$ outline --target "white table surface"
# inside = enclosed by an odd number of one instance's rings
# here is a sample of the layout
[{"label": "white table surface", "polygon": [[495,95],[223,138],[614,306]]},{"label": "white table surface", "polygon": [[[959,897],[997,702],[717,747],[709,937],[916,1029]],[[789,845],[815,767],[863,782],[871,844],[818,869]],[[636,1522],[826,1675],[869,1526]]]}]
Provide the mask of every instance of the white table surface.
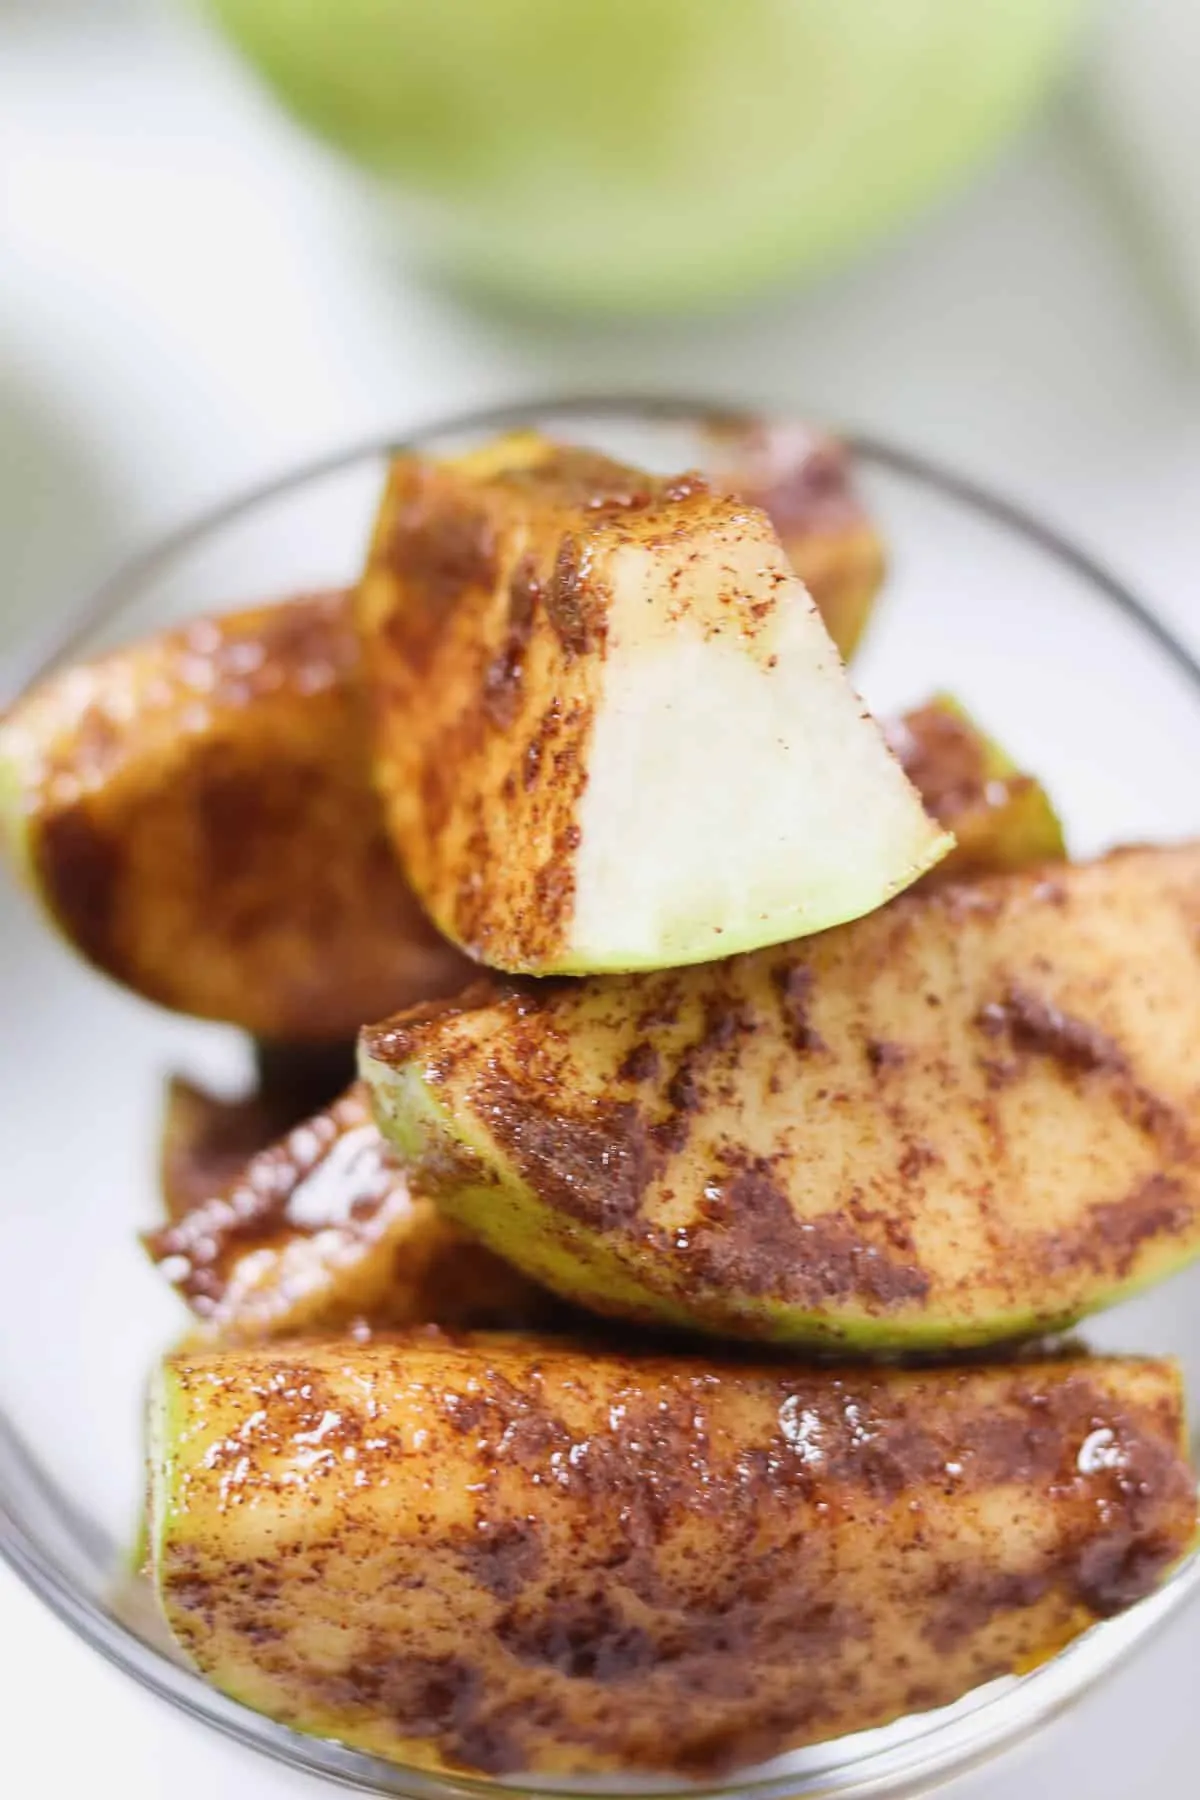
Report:
[{"label": "white table surface", "polygon": [[[0,631],[7,633],[85,585],[119,552],[184,511],[284,462],[460,406],[563,389],[696,389],[867,425],[939,454],[1029,500],[1110,558],[1174,623],[1200,643],[1200,412],[1197,372],[1141,274],[1137,247],[1076,111],[1069,103],[974,189],[868,265],[811,293],[725,322],[616,329],[491,316],[423,286],[365,230],[338,177],[200,36],[106,1],[0,0]],[[185,1722],[106,1667],[0,1571],[0,1795],[29,1800],[114,1790],[130,1800],[285,1800],[320,1791]],[[955,1800],[1191,1799],[1200,1767],[1200,1715],[1194,1697],[1200,1618],[1194,1611],[1077,1711],[1000,1764],[955,1786]]]}]

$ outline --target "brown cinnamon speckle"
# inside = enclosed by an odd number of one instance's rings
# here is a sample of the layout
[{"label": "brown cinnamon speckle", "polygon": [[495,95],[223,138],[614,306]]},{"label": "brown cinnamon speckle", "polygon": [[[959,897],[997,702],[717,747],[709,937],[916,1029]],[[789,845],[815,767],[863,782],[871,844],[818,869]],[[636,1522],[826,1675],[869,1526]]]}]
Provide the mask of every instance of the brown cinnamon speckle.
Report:
[{"label": "brown cinnamon speckle", "polygon": [[1017,984],[1013,984],[1002,1001],[988,1004],[979,1015],[979,1028],[988,1036],[1008,1035],[1015,1048],[1049,1056],[1069,1069],[1087,1072],[1103,1069],[1124,1072],[1128,1066],[1124,1054],[1116,1043],[1087,1022],[1074,1018]]}]

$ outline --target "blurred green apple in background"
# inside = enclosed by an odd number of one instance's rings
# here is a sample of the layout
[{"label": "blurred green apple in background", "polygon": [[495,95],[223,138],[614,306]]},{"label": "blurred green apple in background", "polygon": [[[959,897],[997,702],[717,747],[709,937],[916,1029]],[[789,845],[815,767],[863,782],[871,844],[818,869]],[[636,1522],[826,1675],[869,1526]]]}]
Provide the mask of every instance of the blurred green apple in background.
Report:
[{"label": "blurred green apple in background", "polygon": [[747,296],[788,276],[821,272],[899,222],[965,173],[1022,120],[1058,67],[1084,0],[203,0],[294,115],[407,198],[411,229],[428,253],[473,280],[524,298],[577,307],[648,311],[710,306]]}]

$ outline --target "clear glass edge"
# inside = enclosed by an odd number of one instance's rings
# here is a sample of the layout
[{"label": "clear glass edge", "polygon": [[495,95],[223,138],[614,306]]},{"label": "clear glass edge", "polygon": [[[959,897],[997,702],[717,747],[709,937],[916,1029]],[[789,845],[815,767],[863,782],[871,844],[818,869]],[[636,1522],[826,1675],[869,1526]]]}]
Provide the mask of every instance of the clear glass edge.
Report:
[{"label": "clear glass edge", "polygon": [[[430,1800],[459,1796],[471,1800],[505,1791],[525,1792],[542,1800],[628,1800],[642,1792],[683,1792],[692,1800],[754,1799],[861,1800],[886,1793],[898,1800],[979,1765],[1063,1712],[1161,1627],[1200,1586],[1200,1550],[1187,1557],[1158,1591],[1118,1618],[1098,1624],[1036,1671],[981,1687],[950,1707],[923,1716],[922,1727],[895,1744],[855,1754],[853,1737],[838,1741],[846,1757],[829,1770],[756,1776],[752,1770],[706,1787],[592,1783],[554,1787],[526,1779],[505,1783],[426,1771],[354,1752],[333,1740],[307,1737],[231,1701],[96,1602],[24,1525],[0,1488],[0,1559],[76,1635],[155,1696],[249,1749],[352,1790]],[[677,396],[580,395],[504,404],[457,414],[399,434],[375,437],[281,473],[202,511],[127,560],[62,624],[0,663],[0,708],[60,661],[128,600],[128,595],[215,533],[288,494],[363,463],[441,439],[569,419],[711,427],[770,416],[761,409]],[[860,461],[937,491],[1041,549],[1126,615],[1200,692],[1200,663],[1124,581],[1063,533],[1020,505],[908,448],[860,432],[842,435]],[[89,1522],[63,1499],[6,1421],[0,1415],[0,1468],[19,1470],[43,1517],[55,1517],[62,1533],[81,1542],[94,1535]]]}]

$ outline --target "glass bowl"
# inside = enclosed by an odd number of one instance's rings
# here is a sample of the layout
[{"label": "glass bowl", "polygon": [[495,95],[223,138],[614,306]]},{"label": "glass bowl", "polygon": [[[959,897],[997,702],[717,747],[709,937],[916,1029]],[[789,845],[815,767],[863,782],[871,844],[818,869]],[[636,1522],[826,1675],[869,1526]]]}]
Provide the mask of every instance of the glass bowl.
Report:
[{"label": "glass bowl", "polygon": [[[0,1263],[0,1554],[87,1642],[159,1696],[255,1750],[365,1792],[419,1797],[484,1795],[499,1784],[396,1767],[275,1725],[216,1694],[172,1657],[141,1585],[126,1573],[141,1482],[139,1421],[146,1371],[183,1326],[180,1310],[137,1246],[137,1230],[155,1220],[158,1113],[164,1076],[177,1068],[219,1088],[249,1075],[247,1046],[235,1032],[163,1014],[95,976],[49,934],[22,895],[0,888],[6,1195]],[[943,688],[961,698],[1058,800],[1077,854],[1117,841],[1184,835],[1196,826],[1193,771],[1200,763],[1200,668],[1119,582],[1049,528],[960,478],[882,442],[857,441],[863,481],[892,546],[892,576],[855,676],[877,711],[892,711]],[[2,700],[60,657],[87,655],[199,611],[354,579],[391,445],[374,442],[283,477],[185,527],[126,567],[49,643],[4,670]],[[1198,1583],[1194,1559],[1158,1595],[1086,1636],[1039,1671],[986,1686],[952,1707],[782,1759],[703,1791],[757,1797],[907,1795],[981,1760],[1059,1710],[1127,1656]],[[608,400],[517,406],[461,418],[416,437],[441,450],[528,422],[665,470],[703,463],[706,429],[729,412],[692,402]],[[1200,1311],[1184,1278],[1095,1322],[1087,1336],[1096,1346],[1178,1354],[1192,1380],[1200,1379]],[[521,1792],[548,1796],[564,1785],[521,1779]],[[571,1792],[613,1790],[612,1779],[570,1783]]]}]

